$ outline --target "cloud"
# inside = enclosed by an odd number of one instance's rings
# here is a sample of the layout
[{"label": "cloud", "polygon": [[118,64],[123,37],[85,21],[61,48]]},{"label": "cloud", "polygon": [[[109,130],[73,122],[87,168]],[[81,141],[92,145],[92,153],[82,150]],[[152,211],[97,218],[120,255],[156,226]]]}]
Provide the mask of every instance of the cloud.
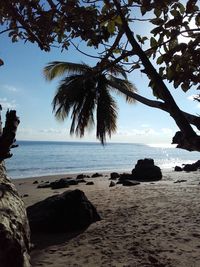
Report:
[{"label": "cloud", "polygon": [[187,99],[191,101],[195,100],[193,99],[195,98],[199,96],[200,95],[196,95],[194,94],[187,97]]},{"label": "cloud", "polygon": [[10,85],[3,85],[3,89],[4,89],[11,92],[16,92],[19,90],[15,87]]},{"label": "cloud", "polygon": [[155,129],[149,128],[145,128],[143,129],[129,129],[131,130],[119,129],[121,130],[117,131],[117,135],[122,136],[143,136],[156,135],[159,133],[154,130]]},{"label": "cloud", "polygon": [[15,100],[8,101],[7,98],[0,98],[0,103],[3,109],[15,109],[17,105]]},{"label": "cloud", "polygon": [[52,135],[52,133],[55,134],[62,134],[63,132],[63,130],[61,130],[53,128],[48,128],[50,129],[41,129],[39,132],[47,134],[51,133]]},{"label": "cloud", "polygon": [[161,131],[163,134],[168,135],[172,135],[173,132],[171,128],[162,128]]}]

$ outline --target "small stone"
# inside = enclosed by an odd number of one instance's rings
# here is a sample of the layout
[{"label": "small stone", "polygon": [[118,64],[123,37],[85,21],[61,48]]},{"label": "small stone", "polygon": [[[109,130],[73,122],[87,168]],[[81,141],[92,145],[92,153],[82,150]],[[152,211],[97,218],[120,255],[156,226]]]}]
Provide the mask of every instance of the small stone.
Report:
[{"label": "small stone", "polygon": [[38,181],[37,180],[32,183],[34,184],[38,184]]},{"label": "small stone", "polygon": [[109,187],[114,187],[116,185],[115,182],[111,181]]},{"label": "small stone", "polygon": [[94,185],[94,182],[90,181],[85,184],[87,185]]}]

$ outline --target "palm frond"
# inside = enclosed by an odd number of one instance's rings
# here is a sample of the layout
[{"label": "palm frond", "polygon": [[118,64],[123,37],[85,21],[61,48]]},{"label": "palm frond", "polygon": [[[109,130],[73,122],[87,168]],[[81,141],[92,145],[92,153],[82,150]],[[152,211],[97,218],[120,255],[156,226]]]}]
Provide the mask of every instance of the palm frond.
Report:
[{"label": "palm frond", "polygon": [[111,89],[113,89],[118,93],[126,98],[126,101],[130,103],[134,103],[135,101],[135,100],[132,96],[131,98],[131,93],[137,92],[137,89],[134,84],[133,85],[130,81],[123,79],[117,78],[113,76],[110,75],[108,78],[108,83]]},{"label": "palm frond", "polygon": [[123,66],[122,66],[118,64],[114,64],[113,66],[110,66],[108,70],[111,75],[117,76],[121,75],[121,76],[125,78],[123,79],[127,79],[127,75],[125,70],[124,70]]},{"label": "palm frond", "polygon": [[54,61],[47,64],[48,65],[44,68],[43,72],[46,79],[46,80],[50,81],[65,74],[82,74],[91,69],[88,65],[84,64],[73,63],[67,62]]},{"label": "palm frond", "polygon": [[70,111],[75,103],[82,101],[81,96],[82,98],[83,93],[82,92],[82,88],[83,76],[81,75],[74,75],[72,76],[65,78],[67,79],[62,80],[59,86],[52,102],[53,108],[53,112],[55,113],[55,117],[59,120],[63,120],[68,117]]},{"label": "palm frond", "polygon": [[97,110],[96,114],[97,118],[97,123],[96,134],[97,138],[101,141],[102,144],[104,144],[106,140],[106,135],[107,133],[110,138],[112,133],[116,132],[116,127],[117,111],[117,107],[116,103],[110,94],[107,87],[107,80],[104,76],[99,80],[98,87],[98,91]]}]

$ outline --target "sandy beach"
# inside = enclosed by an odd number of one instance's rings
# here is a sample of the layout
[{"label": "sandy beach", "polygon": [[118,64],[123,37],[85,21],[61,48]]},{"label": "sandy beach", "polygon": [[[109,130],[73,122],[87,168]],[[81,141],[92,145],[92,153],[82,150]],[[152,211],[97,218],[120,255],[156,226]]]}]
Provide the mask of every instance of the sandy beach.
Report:
[{"label": "sandy beach", "polygon": [[[91,225],[83,233],[44,235],[38,236],[37,243],[31,253],[31,261],[33,267],[101,267],[145,267],[149,266],[162,267],[196,267],[200,266],[200,187],[200,173],[196,172],[188,173],[163,170],[163,178],[161,181],[152,183],[143,183],[137,186],[127,187],[120,185],[109,187],[110,182],[108,173],[99,178],[87,178],[88,181],[92,180],[94,185],[90,185],[81,184],[74,186],[70,186],[70,189],[79,189],[83,191],[87,197],[95,206],[102,219],[102,220]],[[22,196],[26,206],[33,204],[49,196],[64,192],[68,189],[59,189],[53,190],[49,188],[43,189],[38,189],[37,184],[33,184],[34,181],[53,181],[61,177],[76,176],[70,174],[13,180],[17,188],[20,195]],[[187,180],[181,182],[173,183],[178,180]]]}]

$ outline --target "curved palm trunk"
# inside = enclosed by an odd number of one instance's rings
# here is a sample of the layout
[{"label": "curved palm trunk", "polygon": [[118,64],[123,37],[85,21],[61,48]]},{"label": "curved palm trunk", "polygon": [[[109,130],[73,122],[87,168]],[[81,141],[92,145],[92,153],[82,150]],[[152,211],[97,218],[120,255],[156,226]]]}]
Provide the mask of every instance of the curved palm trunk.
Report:
[{"label": "curved palm trunk", "polygon": [[[30,265],[29,259],[30,237],[29,225],[28,223],[25,206],[22,200],[18,194],[16,189],[6,174],[6,171],[3,160],[12,156],[10,149],[14,147],[15,137],[17,128],[19,121],[15,111],[8,111],[6,115],[6,121],[4,129],[1,126],[0,141],[0,266],[3,267],[29,267]],[[0,117],[0,126],[2,125]]]}]

